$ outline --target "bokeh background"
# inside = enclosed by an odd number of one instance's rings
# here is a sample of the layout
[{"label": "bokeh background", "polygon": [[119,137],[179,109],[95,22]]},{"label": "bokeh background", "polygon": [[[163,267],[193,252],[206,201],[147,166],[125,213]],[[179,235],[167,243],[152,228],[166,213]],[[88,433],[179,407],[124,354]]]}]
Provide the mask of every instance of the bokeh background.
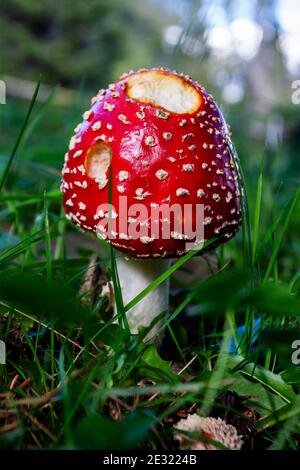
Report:
[{"label": "bokeh background", "polygon": [[299,181],[300,162],[299,155],[300,122],[299,105],[292,104],[292,82],[300,77],[300,2],[296,0],[108,0],[44,0],[37,2],[33,0],[0,0],[0,47],[1,78],[6,84],[7,94],[6,105],[0,105],[1,120],[0,165],[4,166],[18,135],[37,80],[42,75],[42,85],[34,115],[9,175],[7,187],[16,191],[50,191],[58,188],[62,160],[69,138],[83,111],[88,108],[90,97],[124,72],[141,67],[165,66],[183,71],[202,83],[213,93],[233,131],[233,137],[245,172],[250,208],[255,199],[258,172],[263,158],[265,167],[264,204],[266,223],[274,210],[274,193],[282,204],[295,190]]}]

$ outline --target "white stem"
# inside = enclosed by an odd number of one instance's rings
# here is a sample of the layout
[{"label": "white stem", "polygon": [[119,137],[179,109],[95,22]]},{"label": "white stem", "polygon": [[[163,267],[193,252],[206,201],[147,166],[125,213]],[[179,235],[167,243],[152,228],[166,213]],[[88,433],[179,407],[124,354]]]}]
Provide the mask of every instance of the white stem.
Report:
[{"label": "white stem", "polygon": [[[170,266],[170,260],[161,258],[151,259],[139,259],[121,256],[117,257],[117,268],[121,286],[124,305],[126,305],[142,291],[163,272]],[[128,322],[132,333],[137,334],[139,326],[149,326],[153,319],[157,316],[169,308],[169,281],[167,280],[154,289],[132,308],[127,313]],[[152,330],[149,336],[153,335],[161,323],[159,321]]]}]

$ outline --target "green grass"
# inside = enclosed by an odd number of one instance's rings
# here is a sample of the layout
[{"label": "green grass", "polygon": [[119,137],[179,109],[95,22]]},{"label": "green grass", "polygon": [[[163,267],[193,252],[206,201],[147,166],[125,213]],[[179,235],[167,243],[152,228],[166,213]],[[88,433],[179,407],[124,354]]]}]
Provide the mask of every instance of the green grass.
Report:
[{"label": "green grass", "polygon": [[[118,253],[88,235],[82,235],[65,220],[59,193],[59,171],[72,125],[76,123],[77,108],[63,110],[62,129],[56,134],[50,126],[59,112],[49,101],[40,108],[34,103],[39,87],[21,120],[18,103],[6,110],[7,118],[15,111],[19,127],[10,138],[12,153],[7,143],[1,154],[0,235],[0,338],[7,343],[7,364],[0,366],[0,446],[4,448],[25,449],[38,448],[105,449],[146,447],[152,449],[175,448],[173,428],[180,416],[190,410],[205,415],[225,417],[244,435],[245,448],[262,449],[299,449],[300,379],[299,369],[291,363],[292,340],[299,338],[300,299],[298,262],[300,254],[299,231],[299,188],[293,179],[277,171],[278,157],[255,155],[258,162],[264,161],[254,170],[244,157],[250,142],[237,149],[241,155],[247,191],[245,197],[243,229],[234,240],[201,258],[192,251],[177,261],[126,306],[123,302],[115,261]],[[153,289],[169,278],[171,279],[171,312],[155,335],[164,332],[164,343],[159,347],[143,340],[147,330],[134,337],[129,333],[125,312],[140,301]],[[88,269],[91,255],[96,253],[100,256],[96,263],[113,283],[116,294],[117,322],[112,319],[108,297],[97,297],[93,303],[79,291]],[[55,153],[50,147],[54,137]],[[203,274],[193,274],[197,267]]]}]

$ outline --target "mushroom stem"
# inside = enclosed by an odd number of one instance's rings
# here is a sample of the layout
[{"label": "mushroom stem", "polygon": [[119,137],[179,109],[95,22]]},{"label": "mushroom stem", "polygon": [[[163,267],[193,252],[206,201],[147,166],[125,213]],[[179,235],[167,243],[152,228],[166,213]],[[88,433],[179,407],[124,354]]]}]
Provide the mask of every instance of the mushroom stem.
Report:
[{"label": "mushroom stem", "polygon": [[[120,283],[122,291],[124,305],[126,305],[141,292],[164,271],[170,266],[170,260],[161,258],[151,259],[139,259],[121,256],[116,259]],[[154,289],[133,307],[127,313],[128,322],[132,334],[137,334],[139,326],[149,326],[154,319],[164,311],[168,310],[169,304],[169,279]],[[152,336],[159,327],[161,322],[156,323],[149,336]]]}]

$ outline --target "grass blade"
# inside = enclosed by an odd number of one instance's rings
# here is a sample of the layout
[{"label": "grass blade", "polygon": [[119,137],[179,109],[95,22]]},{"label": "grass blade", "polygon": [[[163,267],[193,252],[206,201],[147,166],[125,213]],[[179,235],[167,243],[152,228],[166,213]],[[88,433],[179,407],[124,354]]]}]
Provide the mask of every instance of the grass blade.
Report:
[{"label": "grass blade", "polygon": [[51,242],[51,237],[49,223],[48,205],[47,202],[47,194],[45,190],[44,195],[44,214],[45,236],[45,244],[46,260],[47,274],[47,278],[50,282],[52,279],[52,263]]},{"label": "grass blade", "polygon": [[260,420],[256,425],[256,429],[259,431],[262,431],[271,427],[279,423],[287,420],[300,414],[300,396],[297,396],[296,400],[291,404],[289,404],[274,412]]},{"label": "grass blade", "polygon": [[15,246],[4,251],[0,254],[0,264],[5,264],[12,261],[15,258],[25,251],[30,247],[35,244],[43,240],[44,234],[45,236],[45,231],[41,230],[27,237],[20,242],[16,245]]},{"label": "grass blade", "polygon": [[205,242],[202,246],[202,244],[198,247],[188,252],[187,254],[180,258],[163,273],[157,278],[152,282],[141,292],[125,306],[125,311],[129,310],[133,307],[154,289],[169,278],[172,274],[180,268],[183,264],[202,250],[213,244],[216,240],[215,238]]},{"label": "grass blade", "polygon": [[262,192],[263,180],[263,176],[262,172],[260,172],[258,180],[258,184],[257,191],[255,209],[254,216],[253,237],[252,258],[252,265],[254,265],[256,256],[257,245],[258,237],[259,227],[261,208]]},{"label": "grass blade", "polygon": [[22,127],[14,147],[12,152],[5,167],[5,168],[0,180],[0,191],[1,191],[4,185],[10,169],[11,165],[16,154],[23,137],[26,129],[28,125],[34,105],[35,105],[36,100],[39,90],[41,82],[41,78],[40,78],[37,83],[33,96],[31,100],[30,105],[28,110]]},{"label": "grass blade", "polygon": [[229,366],[233,366],[233,369],[241,370],[242,373],[251,378],[259,382],[279,396],[288,403],[294,402],[296,395],[291,387],[283,380],[281,376],[252,363],[246,363],[243,357],[238,355],[230,357]]},{"label": "grass blade", "polygon": [[283,225],[283,228],[274,246],[274,247],[267,269],[264,278],[263,283],[266,283],[269,278],[274,266],[277,257],[284,238],[286,234],[289,224],[295,208],[298,202],[300,195],[300,187],[299,187],[296,192],[286,218]]}]

